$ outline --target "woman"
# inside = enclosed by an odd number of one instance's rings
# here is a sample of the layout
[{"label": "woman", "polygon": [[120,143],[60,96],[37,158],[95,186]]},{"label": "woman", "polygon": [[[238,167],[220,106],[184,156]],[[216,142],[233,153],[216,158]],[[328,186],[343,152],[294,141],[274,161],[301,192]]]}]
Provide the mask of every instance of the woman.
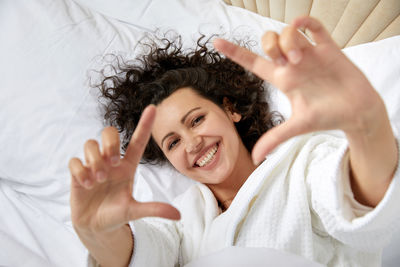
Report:
[{"label": "woman", "polygon": [[[85,145],[86,166],[77,158],[71,159],[69,166],[72,175],[71,194],[72,219],[76,232],[95,260],[103,266],[169,266],[186,263],[198,257],[231,245],[251,247],[269,247],[288,251],[330,266],[379,266],[382,245],[392,233],[397,211],[392,209],[396,200],[398,151],[396,141],[382,100],[363,75],[341,52],[318,21],[308,17],[297,19],[279,35],[268,31],[263,38],[263,48],[271,61],[256,55],[245,49],[222,40],[214,41],[215,48],[259,77],[272,83],[285,93],[292,105],[292,115],[289,120],[274,127],[274,117],[267,107],[260,113],[259,105],[266,105],[262,100],[262,85],[259,79],[242,71],[240,79],[229,77],[224,67],[236,68],[225,61],[215,65],[206,60],[221,62],[216,55],[200,49],[201,61],[194,53],[179,58],[180,53],[153,58],[151,53],[141,61],[152,68],[126,70],[125,79],[115,76],[111,78],[117,85],[104,87],[103,95],[112,100],[108,107],[108,117],[125,133],[123,147],[126,151],[122,159],[119,155],[119,134],[113,126],[103,130],[101,152],[98,143],[90,139]],[[180,211],[170,205],[161,203],[140,203],[132,198],[133,175],[142,155],[145,160],[161,162],[167,159],[177,170],[201,183],[191,188],[174,202]],[[250,88],[243,96],[232,94],[233,88],[212,89],[230,83],[239,88]],[[312,132],[340,128],[345,134],[346,138]],[[316,45],[311,44],[296,30],[303,27],[311,31]],[[168,69],[169,65],[180,65],[179,69]],[[140,83],[147,84],[139,89],[134,90]],[[170,220],[154,219],[143,217],[160,217]],[[137,117],[144,110],[139,123]],[[241,72],[235,69],[235,76]]]}]

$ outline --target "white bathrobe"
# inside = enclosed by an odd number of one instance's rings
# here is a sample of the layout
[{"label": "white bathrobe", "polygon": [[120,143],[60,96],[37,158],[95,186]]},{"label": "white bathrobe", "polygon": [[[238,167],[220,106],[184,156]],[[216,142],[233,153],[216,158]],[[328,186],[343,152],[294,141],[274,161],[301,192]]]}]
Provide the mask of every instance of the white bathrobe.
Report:
[{"label": "white bathrobe", "polygon": [[213,194],[205,185],[199,184],[192,187],[174,201],[174,205],[180,210],[182,218],[178,222],[155,218],[142,219],[130,223],[134,236],[134,249],[130,265],[137,267],[181,266],[201,256],[232,246],[273,248],[300,255],[308,259],[329,266],[381,266],[381,251],[400,223],[400,198],[399,171],[397,171],[383,199],[376,208],[372,209],[356,202],[351,191],[349,180],[349,167],[348,144],[345,138],[326,133],[313,133],[293,138],[280,146],[251,174],[236,196],[228,210],[222,213]]}]

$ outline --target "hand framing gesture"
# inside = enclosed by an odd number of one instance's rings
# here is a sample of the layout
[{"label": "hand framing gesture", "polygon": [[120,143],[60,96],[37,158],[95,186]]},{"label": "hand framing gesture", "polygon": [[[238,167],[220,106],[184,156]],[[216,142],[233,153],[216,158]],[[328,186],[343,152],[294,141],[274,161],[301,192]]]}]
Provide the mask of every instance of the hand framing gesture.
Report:
[{"label": "hand framing gesture", "polygon": [[[292,108],[292,117],[287,121],[272,129],[262,136],[255,146],[252,154],[254,162],[259,162],[278,145],[291,137],[313,131],[336,129],[340,129],[348,133],[365,130],[378,114],[379,116],[386,111],[382,100],[361,72],[343,54],[332,39],[329,34],[317,20],[309,17],[299,17],[279,35],[273,32],[267,32],[262,39],[264,52],[272,59],[268,60],[245,49],[223,40],[219,39],[214,42],[215,48],[236,62],[263,79],[271,83],[281,90],[290,100]],[[297,29],[304,27],[311,32],[315,45],[311,44]]]},{"label": "hand framing gesture", "polygon": [[115,128],[109,127],[103,130],[102,135],[102,152],[97,142],[93,140],[86,141],[84,149],[85,151],[86,167],[77,157],[70,160],[69,166],[72,177],[71,186],[71,197],[70,201],[72,214],[72,221],[78,233],[87,231],[94,233],[110,232],[126,224],[130,221],[144,217],[153,216],[162,217],[170,219],[179,219],[180,215],[178,210],[168,204],[152,202],[153,203],[141,203],[132,198],[134,176],[136,168],[141,158],[149,138],[156,111],[155,106],[149,106],[144,111],[128,147],[124,158],[120,159],[120,145],[118,132]]}]

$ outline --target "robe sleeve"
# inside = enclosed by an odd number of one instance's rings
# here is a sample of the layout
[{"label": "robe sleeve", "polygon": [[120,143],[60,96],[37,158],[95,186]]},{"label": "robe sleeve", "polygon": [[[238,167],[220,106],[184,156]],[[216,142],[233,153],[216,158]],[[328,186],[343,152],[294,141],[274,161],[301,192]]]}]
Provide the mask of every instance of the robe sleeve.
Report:
[{"label": "robe sleeve", "polygon": [[[399,161],[392,180],[383,198],[375,208],[372,208],[362,205],[355,200],[350,186],[349,167],[349,153],[347,140],[335,137],[327,137],[325,141],[316,146],[315,150],[311,153],[309,171],[307,176],[310,192],[311,207],[318,216],[322,223],[326,232],[336,239],[347,245],[361,250],[367,252],[379,251],[389,242],[391,237],[399,228],[400,216],[400,178]],[[396,136],[398,146],[400,139]]]},{"label": "robe sleeve", "polygon": [[156,218],[158,219],[150,219],[138,220],[130,223],[134,237],[134,248],[131,261],[129,267],[137,266],[159,267],[168,266],[168,267],[177,265],[179,263],[180,253],[180,232],[175,222]]}]

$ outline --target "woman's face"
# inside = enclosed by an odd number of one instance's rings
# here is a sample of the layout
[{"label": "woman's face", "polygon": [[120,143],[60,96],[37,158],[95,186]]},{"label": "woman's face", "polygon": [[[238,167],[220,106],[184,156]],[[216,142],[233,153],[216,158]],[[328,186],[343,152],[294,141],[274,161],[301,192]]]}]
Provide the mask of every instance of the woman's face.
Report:
[{"label": "woman's face", "polygon": [[193,179],[206,184],[220,184],[232,175],[241,156],[248,156],[248,153],[243,144],[235,128],[234,123],[239,121],[241,117],[239,114],[228,111],[222,109],[211,101],[204,98],[197,94],[193,89],[187,88],[183,88],[176,91],[160,103],[157,107],[157,112],[152,133],[153,137],[162,150],[169,161],[179,172]]}]

